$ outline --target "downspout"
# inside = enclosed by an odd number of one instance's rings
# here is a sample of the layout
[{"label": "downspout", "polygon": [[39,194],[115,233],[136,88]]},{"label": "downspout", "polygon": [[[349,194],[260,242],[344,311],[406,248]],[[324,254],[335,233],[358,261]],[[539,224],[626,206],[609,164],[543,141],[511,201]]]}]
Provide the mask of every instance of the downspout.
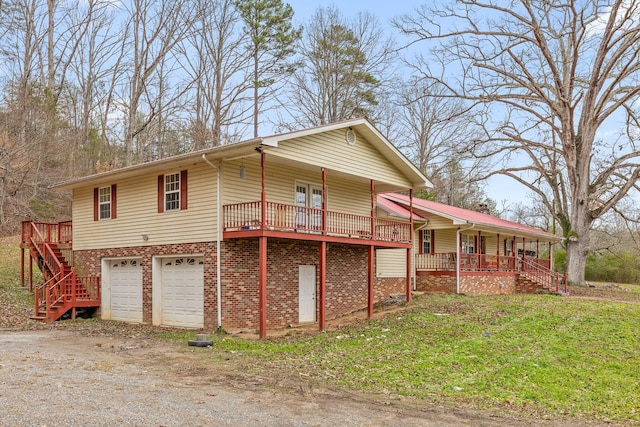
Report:
[{"label": "downspout", "polygon": [[222,328],[221,303],[221,250],[222,228],[222,218],[221,195],[221,171],[219,167],[215,165],[207,159],[206,154],[202,154],[202,159],[209,165],[216,170],[216,174],[217,180],[216,184],[217,204],[217,219],[216,242],[216,273],[217,281],[216,285],[217,313],[217,332],[221,332]]},{"label": "downspout", "polygon": [[460,294],[460,261],[461,255],[460,251],[461,237],[461,232],[469,230],[475,227],[475,223],[469,227],[464,229],[458,228],[456,235],[456,255],[457,253],[456,260],[456,294]]}]

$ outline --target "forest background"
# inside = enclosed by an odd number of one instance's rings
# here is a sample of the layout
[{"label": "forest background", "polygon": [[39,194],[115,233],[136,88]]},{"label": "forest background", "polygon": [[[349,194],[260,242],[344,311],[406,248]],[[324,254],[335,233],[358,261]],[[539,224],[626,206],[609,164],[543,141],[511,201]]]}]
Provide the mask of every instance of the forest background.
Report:
[{"label": "forest background", "polygon": [[[537,176],[524,173],[511,181],[494,177],[513,175],[513,168],[527,164],[518,155],[507,158],[509,166],[477,150],[479,143],[497,139],[489,137],[477,103],[467,96],[454,96],[444,79],[435,79],[427,54],[438,53],[434,38],[418,31],[416,21],[428,10],[418,3],[395,16],[378,17],[374,8],[357,12],[352,4],[344,10],[320,1],[312,11],[309,2],[287,4],[280,0],[0,0],[0,235],[15,234],[24,219],[52,221],[70,218],[70,195],[48,188],[51,184],[71,178],[264,135],[365,116],[434,182],[435,190],[422,196],[469,210],[486,203],[493,214],[555,232],[561,227],[541,196],[511,184],[520,180],[533,184]],[[587,267],[587,280],[640,281],[636,175],[630,174],[635,191],[592,224]],[[600,132],[600,136],[626,131],[625,118]],[[464,65],[450,63],[443,74],[458,76]],[[562,270],[566,255],[561,249],[557,265]],[[303,19],[296,18],[296,8],[303,9]],[[478,16],[490,22],[491,14]]]}]

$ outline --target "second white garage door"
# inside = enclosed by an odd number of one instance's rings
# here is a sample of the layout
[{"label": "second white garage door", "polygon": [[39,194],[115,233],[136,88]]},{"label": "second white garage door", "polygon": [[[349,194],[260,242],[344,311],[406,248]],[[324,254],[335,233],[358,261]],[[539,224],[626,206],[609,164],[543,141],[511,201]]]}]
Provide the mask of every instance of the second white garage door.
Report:
[{"label": "second white garage door", "polygon": [[202,328],[204,324],[204,276],[203,257],[186,257],[162,258],[161,309],[161,325],[191,328]]}]

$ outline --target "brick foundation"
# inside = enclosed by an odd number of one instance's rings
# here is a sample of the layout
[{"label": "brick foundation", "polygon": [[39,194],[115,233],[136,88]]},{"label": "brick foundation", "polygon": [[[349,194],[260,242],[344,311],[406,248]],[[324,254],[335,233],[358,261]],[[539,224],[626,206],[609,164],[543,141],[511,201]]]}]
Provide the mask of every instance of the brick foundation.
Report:
[{"label": "brick foundation", "polygon": [[[462,273],[460,277],[460,294],[473,295],[512,294],[517,293],[516,284],[516,275],[512,273],[488,272],[480,273]],[[456,294],[456,277],[455,272],[438,272],[418,271],[416,278],[416,287],[418,291],[436,294]]]},{"label": "brick foundation", "polygon": [[[221,263],[222,327],[228,330],[257,329],[259,325],[259,257],[258,238],[248,239],[234,239],[221,242]],[[319,242],[269,238],[267,249],[267,329],[299,323],[299,310],[298,269],[300,265],[316,265],[316,301],[319,301]],[[74,256],[78,274],[101,275],[101,258],[140,257],[143,271],[143,321],[149,324],[152,320],[152,260],[154,256],[190,254],[204,254],[204,325],[207,330],[215,329],[217,325],[216,264],[216,242],[75,251]],[[368,247],[362,246],[328,243],[327,248],[326,296],[326,320],[367,307],[368,258]],[[374,301],[377,302],[392,295],[405,293],[405,278],[392,279],[376,279],[374,283]],[[316,319],[318,315],[319,307],[316,307]]]}]

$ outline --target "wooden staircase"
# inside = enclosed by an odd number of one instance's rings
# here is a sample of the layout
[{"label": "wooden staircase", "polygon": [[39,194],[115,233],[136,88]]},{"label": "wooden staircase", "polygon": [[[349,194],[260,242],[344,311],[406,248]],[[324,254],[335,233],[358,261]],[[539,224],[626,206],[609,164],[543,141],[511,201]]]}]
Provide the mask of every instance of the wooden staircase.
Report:
[{"label": "wooden staircase", "polygon": [[568,294],[567,282],[565,275],[560,274],[540,265],[528,259],[524,258],[521,265],[517,280],[516,292],[532,294],[531,293],[564,295]]},{"label": "wooden staircase", "polygon": [[[29,250],[30,262],[31,267],[35,259],[44,279],[44,283],[33,286],[30,267],[30,288],[34,293],[35,298],[35,314],[30,318],[45,322],[54,322],[69,312],[72,319],[76,317],[78,309],[93,309],[100,306],[100,284],[98,276],[78,276],[65,255],[63,251],[71,251],[71,223],[67,222],[54,224],[50,223],[24,222],[22,226],[22,244],[20,248]],[[22,274],[24,284],[24,270]]]}]

